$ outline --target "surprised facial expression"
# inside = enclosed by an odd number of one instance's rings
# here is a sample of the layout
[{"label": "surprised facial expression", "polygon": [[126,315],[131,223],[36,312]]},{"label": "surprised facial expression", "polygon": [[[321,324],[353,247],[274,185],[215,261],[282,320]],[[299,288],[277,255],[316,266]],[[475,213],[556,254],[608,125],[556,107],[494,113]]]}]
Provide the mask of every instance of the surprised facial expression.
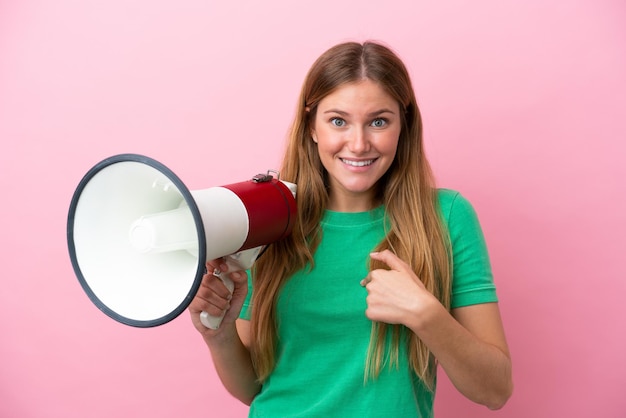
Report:
[{"label": "surprised facial expression", "polygon": [[401,129],[400,105],[379,84],[368,79],[343,85],[321,100],[318,106],[313,125],[312,136],[317,145],[321,161],[328,173],[330,181],[330,194],[329,209],[338,211],[353,212],[369,210],[378,202],[374,201],[377,183],[390,167],[395,157]]}]

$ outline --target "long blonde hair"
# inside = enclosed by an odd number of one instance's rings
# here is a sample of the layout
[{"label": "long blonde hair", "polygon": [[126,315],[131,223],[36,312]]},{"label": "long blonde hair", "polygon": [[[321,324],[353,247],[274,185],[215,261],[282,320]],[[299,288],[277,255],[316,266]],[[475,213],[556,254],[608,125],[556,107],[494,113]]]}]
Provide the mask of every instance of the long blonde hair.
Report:
[{"label": "long blonde hair", "polygon": [[[251,355],[260,381],[264,381],[274,368],[277,336],[276,319],[276,304],[280,289],[292,274],[308,265],[313,266],[313,256],[321,239],[320,222],[328,202],[328,175],[322,164],[315,144],[311,137],[311,126],[319,102],[340,86],[366,78],[376,82],[398,101],[403,118],[395,161],[377,185],[378,196],[384,204],[390,227],[385,240],[378,245],[377,250],[390,249],[411,266],[428,291],[434,294],[448,310],[450,303],[451,267],[447,234],[439,213],[433,176],[423,150],[421,118],[410,78],[404,64],[389,48],[374,42],[357,43],[349,42],[334,46],[319,57],[309,71],[302,88],[281,170],[281,178],[298,184],[297,205],[297,219],[292,234],[287,238],[268,247],[264,255],[256,263],[253,272],[253,296],[251,320]],[[386,364],[396,363],[403,327],[374,322],[365,369],[365,378],[375,378]],[[435,364],[430,351],[412,331],[407,338],[409,363],[417,375],[431,388],[434,383]],[[391,347],[386,347],[387,333],[392,334]],[[387,267],[372,262],[371,269]]]}]

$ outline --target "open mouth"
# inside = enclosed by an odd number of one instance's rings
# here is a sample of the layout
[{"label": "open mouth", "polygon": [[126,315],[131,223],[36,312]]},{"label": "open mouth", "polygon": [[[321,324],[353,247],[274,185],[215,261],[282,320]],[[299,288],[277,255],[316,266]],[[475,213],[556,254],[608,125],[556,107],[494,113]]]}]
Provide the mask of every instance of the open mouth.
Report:
[{"label": "open mouth", "polygon": [[349,165],[355,167],[363,167],[371,165],[375,160],[376,159],[362,160],[357,161],[355,160],[350,160],[341,158],[341,160],[344,164]]}]

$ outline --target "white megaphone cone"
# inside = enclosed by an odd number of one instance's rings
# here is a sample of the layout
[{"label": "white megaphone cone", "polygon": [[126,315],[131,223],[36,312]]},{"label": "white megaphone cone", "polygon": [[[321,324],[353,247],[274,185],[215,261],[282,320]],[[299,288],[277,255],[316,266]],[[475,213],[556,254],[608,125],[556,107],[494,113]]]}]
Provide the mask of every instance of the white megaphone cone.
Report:
[{"label": "white megaphone cone", "polygon": [[[187,308],[199,288],[207,260],[225,257],[231,271],[250,269],[264,246],[290,235],[296,218],[295,185],[281,181],[269,174],[256,176],[249,181],[190,192],[173,172],[156,160],[136,154],[122,154],[103,160],[86,174],[75,191],[69,210],[67,230],[68,245],[73,268],[83,288],[94,304],[107,315],[121,323],[139,327],[152,327],[171,321]],[[200,319],[208,328],[218,328],[222,318],[212,317],[203,312]],[[217,270],[216,275],[222,279],[232,293],[233,283]]]}]

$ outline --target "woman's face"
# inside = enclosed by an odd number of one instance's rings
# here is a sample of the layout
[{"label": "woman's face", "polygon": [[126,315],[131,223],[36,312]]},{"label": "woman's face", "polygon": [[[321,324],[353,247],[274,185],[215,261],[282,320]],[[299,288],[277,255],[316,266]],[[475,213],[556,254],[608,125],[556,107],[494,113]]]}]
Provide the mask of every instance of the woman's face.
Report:
[{"label": "woman's face", "polygon": [[374,202],[376,184],[389,168],[394,160],[401,130],[400,105],[376,83],[368,79],[360,81],[343,85],[320,101],[313,123],[312,136],[317,145],[322,164],[328,172],[330,181],[330,194],[329,209],[348,212],[367,211],[380,202]]}]

